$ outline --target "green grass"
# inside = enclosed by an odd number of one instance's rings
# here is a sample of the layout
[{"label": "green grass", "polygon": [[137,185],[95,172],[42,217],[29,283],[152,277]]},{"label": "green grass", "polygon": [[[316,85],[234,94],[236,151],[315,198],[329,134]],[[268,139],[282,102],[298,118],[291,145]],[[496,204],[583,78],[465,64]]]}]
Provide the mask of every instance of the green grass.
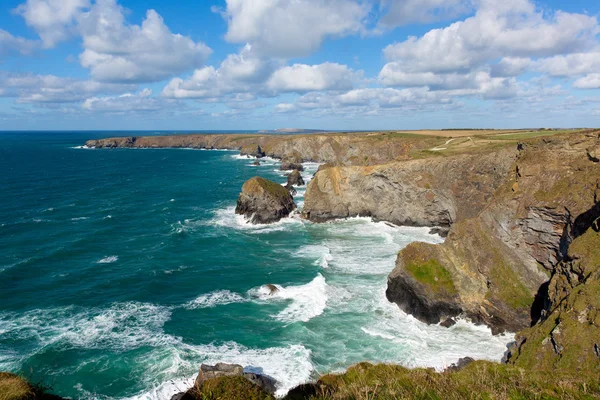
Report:
[{"label": "green grass", "polygon": [[309,397],[310,400],[383,400],[409,399],[432,400],[521,399],[525,400],[552,399],[594,399],[600,397],[600,382],[596,379],[586,380],[578,376],[563,375],[559,372],[552,374],[533,372],[526,372],[520,368],[488,362],[474,362],[458,372],[437,373],[427,369],[410,370],[399,366],[362,363],[352,367],[344,375],[325,375],[319,381],[322,393]]},{"label": "green grass", "polygon": [[229,377],[223,377],[207,380],[199,387],[195,387],[189,390],[187,396],[183,399],[196,400],[274,400],[274,397],[270,395],[260,387],[252,383],[242,376],[231,376]]},{"label": "green grass", "polygon": [[10,373],[0,372],[0,400],[65,400],[49,393],[50,389],[39,383],[37,384],[32,384],[20,376]]},{"label": "green grass", "polygon": [[451,295],[458,293],[454,285],[451,274],[435,259],[430,259],[423,262],[412,261],[407,263],[405,267],[408,272],[419,282],[427,286],[437,293],[444,292]]},{"label": "green grass", "polygon": [[574,133],[579,130],[564,130],[546,131],[542,130],[530,131],[526,131],[522,133],[509,134],[505,135],[495,135],[483,136],[483,138],[494,140],[523,140],[541,137],[547,136],[551,136],[566,133]]}]

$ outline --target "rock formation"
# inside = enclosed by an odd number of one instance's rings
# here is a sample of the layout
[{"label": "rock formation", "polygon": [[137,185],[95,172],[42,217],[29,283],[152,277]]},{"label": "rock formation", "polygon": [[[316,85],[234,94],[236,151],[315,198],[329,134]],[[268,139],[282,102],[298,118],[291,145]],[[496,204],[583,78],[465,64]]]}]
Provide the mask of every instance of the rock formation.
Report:
[{"label": "rock formation", "polygon": [[260,177],[254,177],[245,183],[239,196],[236,209],[236,214],[244,215],[251,223],[258,224],[266,224],[276,222],[283,218],[287,217],[296,207],[292,196],[286,188],[276,183]]},{"label": "rock formation", "polygon": [[504,182],[498,186],[490,200],[476,216],[458,221],[452,227],[445,243],[441,245],[413,243],[400,252],[394,271],[389,275],[387,297],[405,311],[428,323],[436,323],[447,317],[463,315],[491,327],[494,333],[505,331],[516,332],[531,325],[538,318],[539,308],[534,302],[542,286],[559,263],[568,258],[567,250],[572,241],[594,214],[599,196],[600,166],[586,157],[586,146],[599,140],[593,134],[566,138],[546,139],[521,145]]},{"label": "rock formation", "polygon": [[304,171],[304,166],[300,163],[295,163],[284,160],[283,160],[280,165],[280,169],[284,171],[294,170],[299,171]]},{"label": "rock formation", "polygon": [[252,144],[244,147],[243,146],[240,152],[241,155],[246,155],[254,157],[259,158],[259,159],[265,157],[265,153],[262,149],[260,145],[256,144]]},{"label": "rock formation", "polygon": [[303,215],[308,219],[317,222],[353,216],[366,216],[400,225],[438,227],[448,227],[454,222],[475,216],[484,206],[509,173],[516,153],[514,149],[506,149],[486,154],[463,155],[405,161],[370,167],[358,167],[322,166],[308,185]]},{"label": "rock formation", "polygon": [[304,161],[331,163],[342,165],[373,165],[392,161],[409,159],[411,152],[427,149],[439,143],[435,137],[421,137],[384,132],[379,134],[348,134],[344,133],[300,135],[261,135],[251,134],[229,135],[202,135],[198,134],[159,136],[111,138],[87,141],[86,146],[93,148],[181,148],[244,150],[242,154],[256,154],[259,146],[261,154],[298,164]]},{"label": "rock formation", "polygon": [[287,177],[287,187],[289,188],[293,186],[304,186],[305,182],[301,175],[299,170],[293,170]]}]

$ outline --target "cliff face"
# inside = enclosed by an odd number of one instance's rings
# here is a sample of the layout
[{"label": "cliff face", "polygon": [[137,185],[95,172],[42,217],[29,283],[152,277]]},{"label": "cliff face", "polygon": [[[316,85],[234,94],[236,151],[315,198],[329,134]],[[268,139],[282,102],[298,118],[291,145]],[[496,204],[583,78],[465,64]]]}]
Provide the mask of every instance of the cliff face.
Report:
[{"label": "cliff face", "polygon": [[240,193],[235,211],[237,214],[244,215],[251,223],[258,224],[266,224],[276,222],[283,218],[287,217],[296,207],[291,194],[286,188],[276,183],[260,177],[255,177],[245,182]]},{"label": "cliff face", "polygon": [[322,134],[300,135],[181,135],[113,138],[86,141],[86,146],[97,148],[184,148],[241,150],[242,155],[256,155],[257,145],[265,155],[297,162],[307,161],[338,164],[343,165],[369,165],[380,164],[396,160],[404,160],[410,158],[410,152],[428,148],[440,141],[433,137],[415,137],[408,135],[380,133],[375,135],[361,134]]},{"label": "cliff face", "polygon": [[330,219],[354,216],[367,216],[401,225],[449,227],[453,223],[476,215],[491,197],[496,189],[507,177],[516,154],[512,147],[485,154],[475,154],[413,160],[369,167],[323,167],[308,185],[304,210],[305,217],[314,221],[324,221]]},{"label": "cliff face", "polygon": [[[512,349],[509,363],[527,369],[568,371],[585,376],[598,376],[600,372],[600,217],[592,222],[587,231],[573,241],[569,248],[566,258],[557,266],[549,283],[540,321],[535,326],[517,334],[517,345]],[[592,214],[600,215],[600,205],[597,204]]]},{"label": "cliff face", "polygon": [[488,324],[496,333],[506,330],[514,332],[529,326],[539,310],[531,309],[541,285],[547,281],[557,263],[564,259],[584,215],[597,202],[600,165],[592,155],[600,142],[597,131],[528,141],[510,147],[469,154],[411,160],[370,167],[323,166],[308,185],[303,216],[314,221],[362,215],[402,225],[451,227],[447,241],[441,245],[414,243],[399,254],[395,270],[389,275],[387,297],[405,311],[428,323],[436,323],[450,317],[465,315],[478,322]]},{"label": "cliff face", "polygon": [[[404,310],[428,322],[436,322],[443,318],[464,314],[477,321],[487,324],[496,332],[507,330],[514,332],[527,327],[538,318],[539,305],[532,307],[537,293],[559,261],[564,260],[571,242],[592,218],[596,216],[600,179],[600,165],[586,157],[586,149],[598,144],[598,133],[574,137],[547,139],[519,146],[517,156],[510,167],[511,172],[477,216],[457,222],[450,231],[447,241],[443,245],[414,244],[400,252],[395,270],[389,275],[387,296],[389,300],[395,302]],[[441,273],[450,278],[456,289],[452,294],[439,290]],[[409,290],[414,294],[414,298],[408,299]],[[422,275],[433,276],[428,281]]]}]

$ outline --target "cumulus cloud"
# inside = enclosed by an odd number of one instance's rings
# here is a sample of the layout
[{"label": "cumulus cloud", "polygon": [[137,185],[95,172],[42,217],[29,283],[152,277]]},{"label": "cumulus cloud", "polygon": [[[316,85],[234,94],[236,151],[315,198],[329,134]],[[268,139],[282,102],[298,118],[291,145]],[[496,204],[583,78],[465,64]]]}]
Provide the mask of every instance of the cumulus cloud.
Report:
[{"label": "cumulus cloud", "polygon": [[170,101],[163,98],[152,96],[152,90],[146,88],[136,93],[127,93],[116,96],[98,97],[93,97],[85,100],[82,105],[82,108],[87,111],[107,113],[126,114],[143,112],[143,113],[163,111],[175,105],[175,101]]},{"label": "cumulus cloud", "polygon": [[413,72],[453,72],[469,70],[491,60],[501,57],[544,57],[575,52],[590,48],[596,44],[596,36],[600,31],[597,19],[586,15],[569,13],[559,11],[547,20],[541,12],[536,11],[534,4],[527,0],[508,0],[500,2],[493,0],[480,0],[481,4],[474,16],[463,21],[456,22],[445,28],[431,30],[421,37],[411,37],[406,41],[390,45],[384,49],[385,56],[390,60]]},{"label": "cumulus cloud", "polygon": [[500,62],[491,66],[491,71],[493,76],[500,77],[513,77],[518,76],[522,74],[530,68],[532,64],[532,60],[530,58],[512,57],[503,57]]},{"label": "cumulus cloud", "polygon": [[582,89],[600,89],[600,73],[593,73],[595,74],[590,74],[575,81],[573,85],[575,88]]},{"label": "cumulus cloud", "polygon": [[0,29],[0,59],[7,56],[11,54],[18,54],[27,55],[32,53],[41,46],[38,42],[26,39],[20,37],[16,37],[4,30]]},{"label": "cumulus cloud", "polygon": [[259,90],[256,85],[265,81],[279,64],[273,61],[267,61],[257,56],[251,45],[247,45],[237,54],[229,54],[217,69],[211,66],[195,70],[192,76],[188,79],[176,78],[172,79],[162,91],[163,97],[185,99],[213,99],[232,94],[241,94],[253,90]]},{"label": "cumulus cloud", "polygon": [[380,5],[383,15],[379,21],[381,25],[389,27],[419,23],[429,23],[437,21],[448,20],[459,16],[471,10],[473,6],[471,0],[382,0]]},{"label": "cumulus cloud", "polygon": [[15,12],[21,15],[25,20],[26,24],[34,29],[38,34],[42,40],[44,47],[49,48],[54,46],[59,42],[67,39],[76,32],[76,19],[85,9],[89,8],[90,4],[89,0],[27,0],[26,3],[22,4],[15,9]]},{"label": "cumulus cloud", "polygon": [[562,77],[568,77],[591,73],[595,71],[600,71],[600,49],[584,53],[577,53],[565,55],[560,55],[536,61],[536,69],[551,76]]},{"label": "cumulus cloud", "polygon": [[344,65],[329,62],[317,65],[295,64],[291,66],[286,66],[275,71],[268,81],[267,86],[272,90],[276,92],[296,92],[300,93],[312,91],[335,90],[344,90],[351,89],[356,81],[362,77],[362,72],[356,72]]},{"label": "cumulus cloud", "polygon": [[70,78],[66,78],[49,75],[38,75],[27,73],[19,74],[0,72],[0,91],[3,92],[2,96],[16,98],[18,103],[34,103],[38,104],[59,103],[69,103],[82,101],[91,96],[104,93],[106,94],[117,93],[132,89],[132,85],[112,84],[102,83],[90,80],[81,80]]},{"label": "cumulus cloud", "polygon": [[305,56],[316,50],[326,37],[339,37],[359,33],[363,28],[363,21],[367,17],[373,5],[368,2],[352,0],[226,0],[226,8],[220,12],[228,23],[228,30],[225,37],[231,43],[250,43],[255,46],[257,51],[264,55],[287,58]]},{"label": "cumulus cloud", "polygon": [[275,107],[276,112],[281,113],[288,113],[296,109],[295,105],[288,103],[279,103],[281,104],[277,104]]},{"label": "cumulus cloud", "polygon": [[212,52],[204,43],[197,43],[188,37],[172,33],[165,24],[161,16],[153,10],[148,10],[145,19],[141,25],[129,25],[125,20],[122,7],[117,4],[115,0],[98,0],[91,10],[80,17],[80,27],[85,50],[79,57],[82,66],[90,69],[91,75],[96,80],[110,82],[149,82],[162,80],[202,65]]}]

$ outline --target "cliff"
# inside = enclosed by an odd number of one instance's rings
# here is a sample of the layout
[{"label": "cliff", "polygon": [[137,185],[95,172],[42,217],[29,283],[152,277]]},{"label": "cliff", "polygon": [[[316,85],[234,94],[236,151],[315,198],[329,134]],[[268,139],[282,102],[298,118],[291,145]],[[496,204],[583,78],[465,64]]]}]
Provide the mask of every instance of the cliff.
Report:
[{"label": "cliff", "polygon": [[369,134],[351,134],[333,133],[331,134],[278,135],[180,135],[112,138],[86,141],[86,146],[94,148],[183,148],[243,150],[242,155],[248,154],[255,155],[255,149],[259,146],[265,155],[276,158],[296,160],[295,162],[307,161],[345,165],[374,165],[396,160],[409,159],[411,152],[428,148],[433,146],[441,141],[433,137],[423,137],[418,135],[389,133]]},{"label": "cliff", "polygon": [[539,310],[531,310],[541,284],[547,281],[557,263],[565,258],[568,247],[585,214],[596,205],[600,168],[593,155],[600,143],[597,131],[524,141],[500,148],[492,147],[477,152],[411,160],[370,167],[323,167],[308,186],[303,216],[314,221],[358,215],[368,216],[402,225],[451,227],[446,242],[440,246],[415,242],[399,253],[395,270],[389,276],[387,295],[389,300],[396,303],[405,311],[428,323],[436,323],[461,314],[489,326],[497,333],[506,330],[514,332],[529,326]]}]

